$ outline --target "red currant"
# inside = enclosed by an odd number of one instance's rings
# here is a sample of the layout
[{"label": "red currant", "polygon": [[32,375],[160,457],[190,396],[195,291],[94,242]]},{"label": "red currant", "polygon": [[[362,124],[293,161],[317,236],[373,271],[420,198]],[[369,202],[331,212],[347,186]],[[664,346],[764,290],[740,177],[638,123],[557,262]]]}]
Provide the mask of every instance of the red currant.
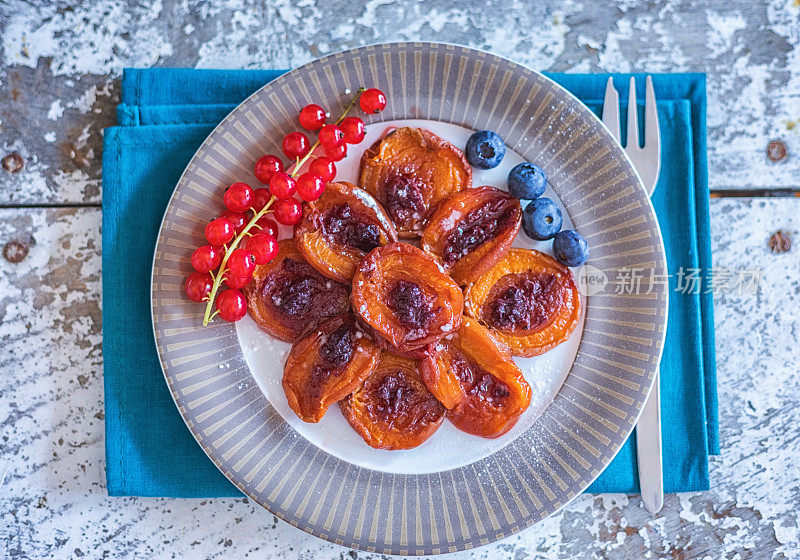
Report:
[{"label": "red currant", "polygon": [[339,126],[331,124],[332,125],[326,125],[321,128],[319,132],[319,142],[326,148],[342,145],[345,142],[343,130]]},{"label": "red currant", "polygon": [[282,144],[282,149],[287,158],[293,160],[304,156],[310,151],[310,142],[308,139],[302,132],[289,132],[283,139]]},{"label": "red currant", "polygon": [[295,225],[300,222],[303,216],[303,212],[301,204],[296,200],[292,198],[282,200],[278,200],[273,207],[276,220],[280,223],[286,225]]},{"label": "red currant", "polygon": [[240,320],[246,314],[247,308],[246,297],[237,289],[229,289],[220,293],[216,300],[216,306],[220,316],[226,321],[233,322]]},{"label": "red currant", "polygon": [[347,146],[344,142],[340,145],[331,147],[326,146],[324,150],[325,152],[325,156],[330,159],[337,162],[343,159],[347,154]]},{"label": "red currant", "polygon": [[212,220],[205,228],[205,238],[213,245],[221,246],[232,240],[235,234],[235,226],[229,219],[222,217]]},{"label": "red currant", "polygon": [[235,276],[228,272],[225,277],[225,282],[230,288],[239,289],[246,287],[250,282],[252,280],[252,276],[244,277],[239,277]]},{"label": "red currant", "polygon": [[253,210],[260,211],[266,205],[269,200],[271,196],[267,188],[258,188],[253,191],[252,206]]},{"label": "red currant", "polygon": [[366,132],[365,122],[357,117],[347,117],[340,122],[340,126],[343,131],[345,141],[350,144],[356,144],[361,142],[365,138]]},{"label": "red currant", "polygon": [[255,176],[262,184],[268,184],[271,178],[276,172],[284,170],[284,164],[277,156],[271,155],[264,155],[255,163]]},{"label": "red currant", "polygon": [[309,166],[309,171],[314,174],[319,176],[326,181],[333,181],[336,175],[336,168],[335,164],[331,159],[324,157],[319,157],[311,162]]},{"label": "red currant", "polygon": [[278,243],[275,237],[268,233],[258,233],[249,238],[247,245],[247,250],[251,252],[255,257],[255,261],[257,265],[261,265],[269,263],[275,256],[278,250]]},{"label": "red currant", "polygon": [[284,172],[277,172],[272,177],[269,184],[269,189],[272,195],[281,200],[290,198],[296,191],[296,180]]},{"label": "red currant", "polygon": [[213,285],[213,279],[209,273],[197,272],[197,271],[190,274],[185,280],[184,289],[187,296],[190,300],[197,302],[201,302],[205,300],[212,289]]},{"label": "red currant", "polygon": [[318,199],[323,193],[325,189],[325,183],[322,178],[309,172],[299,176],[297,183],[297,193],[304,201],[313,201]]},{"label": "red currant", "polygon": [[191,264],[196,271],[203,273],[208,272],[217,268],[221,262],[223,251],[218,247],[211,245],[205,245],[196,249],[191,256]]},{"label": "red currant", "polygon": [[315,131],[321,128],[325,122],[326,116],[325,111],[319,105],[313,104],[309,104],[300,111],[299,118],[300,125],[307,130]]},{"label": "red currant", "polygon": [[253,189],[248,184],[241,182],[235,182],[224,192],[223,201],[227,208],[235,212],[243,212],[249,209],[251,205],[253,194]]},{"label": "red currant", "polygon": [[221,217],[228,219],[233,225],[237,236],[243,230],[248,221],[246,214],[232,211],[227,209],[221,213]]},{"label": "red currant", "polygon": [[251,277],[255,270],[256,260],[252,252],[246,249],[238,248],[231,252],[227,262],[228,267],[231,275],[239,277]]},{"label": "red currant", "polygon": [[359,104],[364,113],[373,114],[379,113],[386,107],[387,101],[385,94],[381,90],[374,88],[364,90],[359,99]]},{"label": "red currant", "polygon": [[261,232],[271,235],[277,239],[279,230],[278,225],[275,221],[269,218],[265,215],[260,218],[256,223],[257,226],[261,228]]}]

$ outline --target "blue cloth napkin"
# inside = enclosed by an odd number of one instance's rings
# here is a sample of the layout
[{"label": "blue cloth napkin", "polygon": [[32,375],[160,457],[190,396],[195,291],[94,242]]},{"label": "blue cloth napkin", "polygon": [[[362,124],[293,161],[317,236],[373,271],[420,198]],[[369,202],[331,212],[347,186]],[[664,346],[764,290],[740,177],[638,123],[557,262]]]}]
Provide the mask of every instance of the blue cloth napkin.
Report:
[{"label": "blue cloth napkin", "polygon": [[[208,460],[184,424],[164,382],[151,333],[150,287],[151,258],[163,212],[178,178],[199,145],[222,118],[252,92],[282,73],[278,71],[229,71],[156,68],[125,70],[122,82],[122,99],[118,109],[118,126],[105,130],[103,165],[103,309],[107,487],[110,495],[193,497],[239,496],[239,492]],[[718,452],[717,407],[711,294],[671,292],[666,345],[661,367],[665,491],[670,492],[708,489],[708,454]],[[662,135],[663,161],[660,179],[653,198],[665,241],[669,270],[673,275],[681,268],[710,270],[708,194],[705,141],[705,76],[700,74],[654,75]],[[597,492],[638,492],[635,445],[632,437],[588,491]],[[552,74],[553,78],[599,114],[606,76]],[[613,76],[625,104],[628,75]]]}]

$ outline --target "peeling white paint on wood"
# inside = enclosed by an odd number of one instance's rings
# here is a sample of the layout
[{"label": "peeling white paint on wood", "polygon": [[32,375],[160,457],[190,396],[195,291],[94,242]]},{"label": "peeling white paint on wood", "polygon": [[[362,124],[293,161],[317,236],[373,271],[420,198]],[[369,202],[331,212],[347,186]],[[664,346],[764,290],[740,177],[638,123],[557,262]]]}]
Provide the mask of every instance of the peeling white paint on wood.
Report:
[{"label": "peeling white paint on wood", "polygon": [[[796,187],[800,167],[800,10],[797,0],[754,1],[696,0],[609,3],[546,0],[530,4],[510,2],[487,7],[448,0],[346,2],[342,0],[296,2],[281,0],[263,5],[243,0],[125,3],[110,0],[60,3],[14,0],[0,7],[1,82],[5,91],[0,126],[0,152],[25,151],[39,163],[23,176],[13,178],[0,189],[0,203],[98,202],[99,190],[101,130],[114,123],[114,106],[118,101],[119,77],[124,66],[178,66],[232,68],[291,68],[328,53],[355,46],[391,40],[428,40],[452,42],[487,49],[542,71],[644,71],[648,72],[699,71],[708,73],[709,113],[709,152],[712,188]],[[766,157],[766,146],[771,139],[783,140],[791,156],[776,164]],[[57,171],[73,176],[69,181],[54,181]],[[46,122],[45,115],[56,115],[62,107],[64,112],[54,121]],[[70,155],[69,143],[77,145],[78,156]],[[52,143],[43,135],[56,134]]]},{"label": "peeling white paint on wood", "polygon": [[[95,208],[0,210],[0,243],[9,239],[36,240],[27,258],[17,265],[0,260],[0,476],[0,550],[9,558],[74,557],[76,548],[87,558],[134,556],[155,559],[177,557],[246,557],[296,559],[379,558],[372,554],[350,552],[300,532],[245,499],[184,500],[106,497],[104,477],[100,295],[100,211]],[[800,470],[800,398],[796,361],[800,335],[800,316],[794,303],[800,290],[800,253],[795,249],[778,257],[767,250],[767,238],[779,225],[797,231],[798,199],[747,200],[718,198],[712,202],[712,240],[716,266],[763,270],[761,288],[757,294],[720,296],[715,303],[723,448],[721,457],[711,460],[711,492],[667,496],[664,511],[655,519],[644,510],[637,495],[581,495],[562,512],[532,528],[493,545],[446,558],[676,558],[793,558],[800,554],[797,475]]]}]

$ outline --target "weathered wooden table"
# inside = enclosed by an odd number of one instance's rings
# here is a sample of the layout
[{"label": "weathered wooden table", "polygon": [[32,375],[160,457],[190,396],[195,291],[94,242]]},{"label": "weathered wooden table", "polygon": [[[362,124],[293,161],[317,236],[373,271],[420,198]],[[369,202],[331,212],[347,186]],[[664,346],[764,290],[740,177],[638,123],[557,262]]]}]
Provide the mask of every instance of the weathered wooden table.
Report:
[{"label": "weathered wooden table", "polygon": [[712,460],[710,492],[667,496],[664,510],[653,518],[629,495],[582,495],[559,515],[502,542],[463,554],[459,558],[800,558],[800,250],[787,249],[800,215],[800,0],[624,1],[619,4],[547,0],[494,6],[445,1],[7,1],[0,5],[0,558],[141,557],[374,558],[300,533],[246,500],[108,499],[104,485],[100,255],[102,129],[113,124],[123,66],[287,68],[343,48],[389,40],[445,40],[485,48],[544,71],[704,71],[708,73],[712,246],[715,266],[761,270],[757,293],[719,293],[715,299],[723,455]]}]

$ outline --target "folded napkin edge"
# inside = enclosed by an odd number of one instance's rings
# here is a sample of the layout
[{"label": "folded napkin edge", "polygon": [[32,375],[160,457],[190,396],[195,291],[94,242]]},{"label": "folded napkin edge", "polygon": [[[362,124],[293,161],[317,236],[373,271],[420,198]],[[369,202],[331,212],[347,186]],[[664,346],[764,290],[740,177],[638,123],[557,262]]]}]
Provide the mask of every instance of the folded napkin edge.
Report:
[{"label": "folded napkin edge", "polygon": [[[147,143],[152,143],[143,139],[142,138],[140,142],[139,139],[127,139],[127,134],[120,133],[121,137],[125,137],[130,143],[130,145],[134,146]],[[199,130],[199,128],[208,128],[208,126],[216,125],[216,122],[209,122],[207,123],[192,123],[193,126],[197,126]],[[175,126],[179,128],[186,126],[179,123],[171,123],[163,125],[159,125],[164,127],[171,126]],[[158,125],[142,125],[134,128],[140,128],[146,126],[149,130]],[[164,142],[165,144],[169,144],[174,142]],[[155,105],[149,105],[152,107],[158,107]],[[218,105],[228,105],[226,104],[215,104]],[[169,495],[167,494],[157,494],[160,495]],[[125,146],[129,145],[127,142]],[[120,127],[113,127],[116,128],[122,128]],[[601,99],[596,101],[602,101]]]}]

